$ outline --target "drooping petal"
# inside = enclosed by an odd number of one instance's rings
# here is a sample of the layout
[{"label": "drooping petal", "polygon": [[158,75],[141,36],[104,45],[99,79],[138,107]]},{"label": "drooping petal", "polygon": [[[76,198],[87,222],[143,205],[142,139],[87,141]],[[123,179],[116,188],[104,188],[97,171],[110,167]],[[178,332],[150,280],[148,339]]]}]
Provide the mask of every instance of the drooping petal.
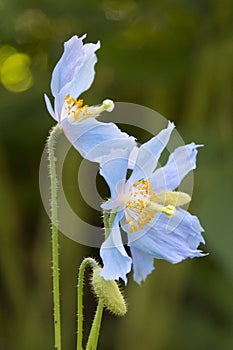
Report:
[{"label": "drooping petal", "polygon": [[192,170],[196,168],[197,147],[201,146],[194,144],[196,143],[192,143],[187,145],[179,147],[170,155],[168,161],[165,166],[160,168],[155,171],[153,175],[149,179],[149,180],[153,187],[156,193],[165,190],[173,190],[177,188],[184,177]]},{"label": "drooping petal", "polygon": [[119,227],[119,222],[124,212],[118,212],[114,220],[112,227],[111,233],[107,239],[102,245],[100,250],[100,254],[103,261],[103,268],[99,274],[107,280],[119,280],[119,278],[123,279],[126,285],[127,279],[126,275],[131,271],[132,260],[127,254],[122,243],[121,235]]},{"label": "drooping petal", "polygon": [[154,270],[154,257],[149,255],[138,249],[132,246],[130,247],[132,257],[134,274],[133,275],[134,280],[139,284],[146,279],[149,274]]},{"label": "drooping petal", "polygon": [[58,121],[58,118],[55,113],[52,106],[50,101],[47,95],[45,94],[44,93],[44,97],[47,109],[51,116],[57,121]]},{"label": "drooping petal", "polygon": [[154,137],[147,142],[140,146],[138,152],[134,169],[129,182],[133,183],[142,178],[148,178],[152,173],[156,167],[158,161],[162,152],[166,146],[169,140],[172,131],[175,127],[173,123],[169,122],[167,128],[162,130],[159,134]]},{"label": "drooping petal", "polygon": [[82,122],[78,123],[70,123],[66,117],[62,122],[61,125],[66,136],[71,143],[79,152],[85,159],[92,161],[101,163],[104,158],[116,149],[127,148],[129,153],[135,144],[135,140],[133,137],[129,137],[126,133],[120,131],[120,129],[113,123],[104,123],[100,122],[93,118],[90,118]]},{"label": "drooping petal", "polygon": [[175,264],[187,258],[199,257],[204,255],[201,250],[197,249],[200,243],[205,243],[201,233],[203,230],[197,218],[186,211],[178,208],[174,217],[169,218],[164,214],[159,214],[142,230],[132,234],[128,234],[129,244],[130,247],[135,247],[145,253],[158,259],[163,259]]}]

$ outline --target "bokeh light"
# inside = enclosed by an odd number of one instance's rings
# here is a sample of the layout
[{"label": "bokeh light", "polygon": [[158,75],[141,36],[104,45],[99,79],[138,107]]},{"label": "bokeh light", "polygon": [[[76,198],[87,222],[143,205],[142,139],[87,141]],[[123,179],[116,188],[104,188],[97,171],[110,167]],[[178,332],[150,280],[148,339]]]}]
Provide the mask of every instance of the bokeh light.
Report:
[{"label": "bokeh light", "polygon": [[[21,53],[13,53],[7,57],[7,50],[5,50],[5,54],[6,58],[2,60],[0,67],[0,77],[2,85],[8,90],[14,92],[22,92],[28,90],[32,85],[33,80],[31,71],[30,67],[31,61],[29,55]],[[8,52],[11,50],[10,46]],[[4,49],[3,52],[4,54]]]}]

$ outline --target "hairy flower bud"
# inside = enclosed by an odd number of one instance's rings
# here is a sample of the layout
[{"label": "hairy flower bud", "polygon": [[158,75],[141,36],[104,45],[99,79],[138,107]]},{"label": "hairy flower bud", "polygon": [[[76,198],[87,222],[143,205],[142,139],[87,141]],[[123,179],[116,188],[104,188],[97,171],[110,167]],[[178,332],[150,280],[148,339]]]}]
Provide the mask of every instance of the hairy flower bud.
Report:
[{"label": "hairy flower bud", "polygon": [[123,316],[126,314],[127,310],[127,306],[122,294],[116,281],[112,280],[105,280],[99,273],[101,269],[100,267],[94,267],[91,282],[93,289],[94,292],[98,299],[102,301],[106,308],[115,315],[118,316]]}]

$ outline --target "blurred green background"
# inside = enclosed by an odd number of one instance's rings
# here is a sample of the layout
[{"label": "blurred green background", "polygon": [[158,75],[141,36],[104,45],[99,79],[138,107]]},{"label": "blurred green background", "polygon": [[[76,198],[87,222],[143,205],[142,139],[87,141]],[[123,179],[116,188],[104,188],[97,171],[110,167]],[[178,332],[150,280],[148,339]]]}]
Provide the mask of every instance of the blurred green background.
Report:
[{"label": "blurred green background", "polygon": [[[83,96],[88,104],[95,104],[108,97],[118,101],[132,102],[150,107],[176,123],[177,129],[186,142],[194,141],[206,144],[199,154],[191,212],[198,215],[205,230],[206,245],[205,250],[211,254],[203,259],[189,260],[177,265],[156,261],[156,269],[140,288],[131,279],[125,291],[130,311],[124,319],[118,319],[105,313],[101,332],[99,349],[106,350],[132,349],[137,350],[219,349],[228,350],[233,349],[233,269],[232,180],[233,176],[232,153],[232,122],[233,104],[232,93],[233,71],[233,2],[229,0],[159,0],[155,1],[131,0],[120,1],[102,0],[78,1],[46,0],[0,0],[0,174],[0,349],[37,350],[53,348],[50,238],[49,221],[41,202],[38,184],[38,173],[40,159],[48,132],[54,122],[47,112],[43,100],[43,92],[50,94],[49,86],[52,70],[63,50],[63,42],[74,34],[88,33],[88,41],[94,42],[100,39],[102,46],[98,53],[97,73],[93,87]],[[63,339],[65,349],[75,349],[76,289],[77,268],[83,256],[91,255],[98,257],[98,250],[82,246],[60,235]],[[87,285],[85,299],[86,328],[90,325],[96,303]]]}]

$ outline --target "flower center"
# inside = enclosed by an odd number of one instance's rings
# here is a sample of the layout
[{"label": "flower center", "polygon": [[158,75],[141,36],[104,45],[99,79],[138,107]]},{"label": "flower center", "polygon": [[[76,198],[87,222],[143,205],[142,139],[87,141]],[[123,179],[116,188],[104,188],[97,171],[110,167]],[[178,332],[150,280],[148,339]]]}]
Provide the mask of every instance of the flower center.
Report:
[{"label": "flower center", "polygon": [[94,118],[98,117],[101,113],[105,111],[110,112],[114,109],[114,104],[112,100],[107,99],[103,101],[101,105],[93,106],[83,105],[83,101],[82,99],[78,99],[78,100],[72,97],[71,97],[69,93],[65,98],[64,104],[62,112],[62,119],[68,118],[71,123],[78,123],[83,121],[89,118]]},{"label": "flower center", "polygon": [[126,224],[129,225],[128,231],[131,233],[140,230],[154,218],[155,214],[160,212],[165,214],[169,217],[174,216],[176,211],[176,206],[182,205],[189,202],[191,198],[188,194],[182,192],[178,192],[166,190],[161,192],[157,194],[153,192],[152,186],[148,180],[143,179],[136,182],[129,191],[129,194],[124,202],[124,207],[126,220]]}]

